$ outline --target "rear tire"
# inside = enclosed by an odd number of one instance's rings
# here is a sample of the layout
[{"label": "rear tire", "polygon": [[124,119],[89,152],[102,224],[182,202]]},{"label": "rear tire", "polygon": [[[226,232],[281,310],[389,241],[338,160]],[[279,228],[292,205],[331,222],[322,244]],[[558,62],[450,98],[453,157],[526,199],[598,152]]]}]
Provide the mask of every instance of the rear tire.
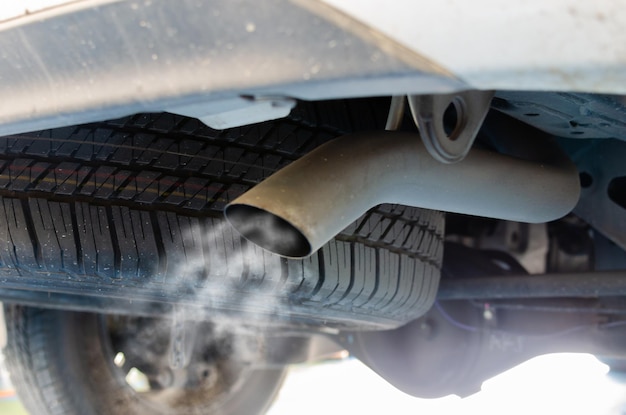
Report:
[{"label": "rear tire", "polygon": [[113,121],[0,138],[0,277],[5,288],[11,288],[106,296],[132,300],[183,303],[264,320],[279,318],[314,324],[325,324],[352,329],[377,329],[397,327],[427,312],[435,299],[442,257],[443,213],[394,205],[382,205],[371,210],[313,255],[303,260],[286,260],[266,252],[242,239],[222,219],[223,206],[275,171],[320,144],[346,132],[372,126],[369,118],[353,116],[367,112],[337,103],[305,106],[289,119],[223,131],[213,131],[196,120],[169,114],[144,114]]},{"label": "rear tire", "polygon": [[8,339],[7,346],[4,351],[12,380],[24,405],[31,415],[134,415],[138,414],[177,415],[205,414],[210,415],[232,414],[237,415],[254,415],[264,413],[273,401],[284,379],[285,369],[256,369],[244,368],[237,372],[237,379],[227,380],[222,370],[210,384],[182,390],[167,388],[155,393],[138,393],[124,379],[125,373],[113,363],[111,339],[100,315],[41,309],[18,306],[6,306],[5,311]]}]

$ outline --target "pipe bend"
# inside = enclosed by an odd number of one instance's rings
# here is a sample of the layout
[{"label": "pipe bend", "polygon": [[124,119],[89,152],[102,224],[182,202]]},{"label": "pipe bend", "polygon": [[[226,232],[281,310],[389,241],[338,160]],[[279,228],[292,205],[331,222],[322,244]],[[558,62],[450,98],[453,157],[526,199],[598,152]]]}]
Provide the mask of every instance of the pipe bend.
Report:
[{"label": "pipe bend", "polygon": [[556,219],[570,212],[577,202],[580,190],[577,168],[557,146],[545,162],[528,161],[488,151],[473,149],[463,161],[455,164],[442,164],[431,158],[416,134],[400,132],[373,132],[347,135],[325,144],[279,171],[229,204],[225,212],[227,219],[244,237],[277,254],[288,257],[304,257],[310,255],[372,207],[382,203],[394,203],[430,209],[523,222],[544,222]]}]

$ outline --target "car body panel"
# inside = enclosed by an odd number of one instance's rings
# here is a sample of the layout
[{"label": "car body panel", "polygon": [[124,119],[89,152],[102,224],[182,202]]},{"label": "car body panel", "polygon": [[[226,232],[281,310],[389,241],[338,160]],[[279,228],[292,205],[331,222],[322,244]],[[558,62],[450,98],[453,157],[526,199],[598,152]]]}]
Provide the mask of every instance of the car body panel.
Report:
[{"label": "car body panel", "polygon": [[[173,1],[161,0],[139,1],[86,0],[61,4],[57,1],[30,6],[28,16],[10,9],[0,17],[13,17],[0,24],[0,94],[0,135],[113,118],[139,112],[166,110],[181,113],[191,106],[196,117],[203,106],[214,108],[244,96],[252,99],[272,97],[312,100],[405,94],[437,94],[469,89],[513,89],[626,93],[626,9],[620,1],[604,0],[582,5],[573,0],[546,2],[535,0],[513,5],[487,0],[476,2],[395,2],[393,7],[376,0],[353,2],[346,0],[304,1]],[[268,111],[266,119],[274,118],[285,112]],[[264,119],[256,114],[251,120]]]}]

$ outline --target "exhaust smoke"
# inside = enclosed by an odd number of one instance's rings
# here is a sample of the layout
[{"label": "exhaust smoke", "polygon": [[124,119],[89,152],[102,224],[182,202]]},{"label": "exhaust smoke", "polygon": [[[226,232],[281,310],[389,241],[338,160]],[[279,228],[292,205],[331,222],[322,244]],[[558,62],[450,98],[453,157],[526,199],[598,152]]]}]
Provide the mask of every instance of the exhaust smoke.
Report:
[{"label": "exhaust smoke", "polygon": [[229,209],[228,218],[231,224],[249,240],[255,244],[263,247],[271,252],[277,253],[282,256],[295,258],[307,256],[311,251],[311,247],[305,236],[294,226],[285,220],[264,210],[252,206],[242,205],[234,205]]},{"label": "exhaust smoke", "polygon": [[[220,241],[236,241],[240,239],[226,221],[213,219],[202,221],[194,218],[188,221],[178,221],[180,244],[166,254],[167,262],[163,284],[163,294],[177,303],[171,314],[158,318],[131,319],[131,324],[140,324],[140,329],[132,328],[128,331],[129,336],[124,345],[125,353],[155,361],[171,362],[171,351],[166,350],[177,326],[185,328],[180,339],[195,344],[193,354],[190,349],[183,353],[186,362],[173,364],[179,369],[204,367],[208,364],[206,352],[202,347],[210,347],[213,355],[225,358],[230,357],[241,363],[262,363],[264,356],[264,344],[268,334],[279,333],[280,321],[288,320],[291,313],[287,296],[278,296],[271,292],[281,283],[282,267],[280,257],[274,256],[251,243],[236,249],[225,249],[219,246]],[[213,310],[208,323],[204,313],[193,304],[203,304],[205,308]],[[154,344],[154,348],[159,355],[146,356],[146,345]],[[210,249],[197,249],[203,245]],[[163,278],[155,272],[155,278]]]}]

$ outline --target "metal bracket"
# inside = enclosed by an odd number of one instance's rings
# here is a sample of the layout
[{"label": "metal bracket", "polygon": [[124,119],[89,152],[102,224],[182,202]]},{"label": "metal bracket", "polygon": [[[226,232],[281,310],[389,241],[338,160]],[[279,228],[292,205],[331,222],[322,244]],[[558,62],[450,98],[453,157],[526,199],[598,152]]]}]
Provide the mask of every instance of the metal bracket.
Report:
[{"label": "metal bracket", "polygon": [[488,111],[494,92],[472,90],[451,94],[429,95],[414,95],[408,97],[409,106],[414,120],[420,130],[420,134],[427,150],[435,159],[443,163],[455,163],[462,160],[468,153]]},{"label": "metal bracket", "polygon": [[405,110],[405,96],[393,96],[391,102],[387,120],[385,130],[389,131],[393,131],[398,130],[401,125]]},{"label": "metal bracket", "polygon": [[[577,166],[580,173],[581,195],[574,213],[621,248],[626,251],[626,186],[626,143],[618,140],[565,140],[559,141]],[[616,250],[615,255],[624,257],[624,253],[618,254]]]}]

